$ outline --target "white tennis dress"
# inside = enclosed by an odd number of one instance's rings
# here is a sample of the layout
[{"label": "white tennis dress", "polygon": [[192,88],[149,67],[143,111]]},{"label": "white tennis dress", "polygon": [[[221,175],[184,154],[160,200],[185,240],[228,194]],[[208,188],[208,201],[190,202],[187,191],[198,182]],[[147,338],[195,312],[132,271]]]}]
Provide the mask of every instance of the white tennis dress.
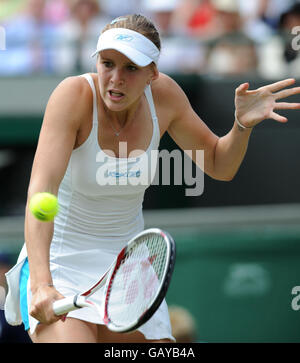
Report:
[{"label": "white tennis dress", "polygon": [[[54,284],[57,290],[65,296],[69,296],[84,291],[95,283],[111,264],[114,258],[125,244],[135,235],[144,229],[142,206],[145,191],[153,179],[155,174],[160,137],[160,133],[150,86],[145,87],[145,93],[152,116],[153,128],[152,138],[147,150],[135,158],[115,158],[107,155],[100,147],[98,141],[98,121],[96,92],[93,80],[90,74],[81,75],[89,82],[93,92],[93,126],[89,136],[83,144],[73,151],[64,177],[59,188],[58,197],[60,208],[59,212],[55,219],[53,239],[50,248],[50,267]],[[19,305],[19,275],[26,256],[26,248],[24,244],[17,263],[6,275],[9,288],[9,292],[6,300],[5,313],[7,321],[14,326],[22,323]],[[164,301],[151,319],[139,329],[147,339],[157,339],[168,338],[173,340],[166,301]],[[91,308],[83,308],[69,313],[68,316],[98,324],[103,324],[102,318],[97,311]],[[88,299],[101,305],[103,298],[101,289]],[[38,321],[29,315],[30,332],[34,332]],[[31,299],[30,287],[28,281],[27,292],[28,307]]]}]

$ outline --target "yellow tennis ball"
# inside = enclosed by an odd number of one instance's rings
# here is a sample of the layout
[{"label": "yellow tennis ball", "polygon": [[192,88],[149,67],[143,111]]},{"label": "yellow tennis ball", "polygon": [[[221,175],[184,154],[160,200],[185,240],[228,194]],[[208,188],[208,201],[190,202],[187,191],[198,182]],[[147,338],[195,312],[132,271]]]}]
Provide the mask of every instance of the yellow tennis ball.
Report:
[{"label": "yellow tennis ball", "polygon": [[30,198],[29,208],[32,213],[35,217],[41,221],[52,221],[58,212],[58,204],[57,197],[54,195],[50,193],[46,192],[41,192],[33,195],[31,199]]}]

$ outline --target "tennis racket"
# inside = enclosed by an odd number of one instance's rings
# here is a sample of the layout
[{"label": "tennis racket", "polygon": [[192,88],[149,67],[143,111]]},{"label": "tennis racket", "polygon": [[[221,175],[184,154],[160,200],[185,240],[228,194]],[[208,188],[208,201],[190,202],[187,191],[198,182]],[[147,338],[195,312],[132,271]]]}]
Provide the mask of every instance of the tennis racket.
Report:
[{"label": "tennis racket", "polygon": [[[95,285],[86,291],[76,295],[55,301],[53,305],[53,309],[56,315],[62,315],[76,309],[89,306],[98,309],[103,319],[105,325],[111,330],[117,332],[128,332],[136,329],[150,319],[160,305],[166,294],[171,278],[174,267],[176,250],[174,239],[168,233],[157,228],[151,228],[140,233],[127,243],[127,244],[120,252],[110,267]],[[105,285],[103,305],[101,307],[86,299]]]}]

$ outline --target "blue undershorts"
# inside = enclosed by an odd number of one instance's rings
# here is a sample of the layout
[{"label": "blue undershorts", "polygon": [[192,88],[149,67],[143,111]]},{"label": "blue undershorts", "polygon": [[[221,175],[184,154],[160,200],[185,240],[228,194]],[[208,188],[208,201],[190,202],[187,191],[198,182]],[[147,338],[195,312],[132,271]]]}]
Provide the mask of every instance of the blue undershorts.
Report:
[{"label": "blue undershorts", "polygon": [[26,258],[21,270],[19,283],[20,291],[20,309],[21,315],[25,330],[27,330],[30,328],[29,323],[28,309],[27,298],[27,287],[29,276],[29,268],[28,259]]}]

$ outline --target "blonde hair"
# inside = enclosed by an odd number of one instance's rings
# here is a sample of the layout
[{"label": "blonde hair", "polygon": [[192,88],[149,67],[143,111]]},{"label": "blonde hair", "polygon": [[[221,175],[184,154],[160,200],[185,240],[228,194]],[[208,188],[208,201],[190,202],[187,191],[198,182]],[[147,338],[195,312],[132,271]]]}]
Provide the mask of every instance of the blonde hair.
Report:
[{"label": "blonde hair", "polygon": [[158,49],[161,50],[161,43],[159,34],[155,26],[149,19],[142,15],[136,14],[121,16],[113,20],[112,22],[105,26],[101,33],[103,33],[108,30],[114,28],[124,28],[132,30],[138,32],[146,37],[155,44]]}]

